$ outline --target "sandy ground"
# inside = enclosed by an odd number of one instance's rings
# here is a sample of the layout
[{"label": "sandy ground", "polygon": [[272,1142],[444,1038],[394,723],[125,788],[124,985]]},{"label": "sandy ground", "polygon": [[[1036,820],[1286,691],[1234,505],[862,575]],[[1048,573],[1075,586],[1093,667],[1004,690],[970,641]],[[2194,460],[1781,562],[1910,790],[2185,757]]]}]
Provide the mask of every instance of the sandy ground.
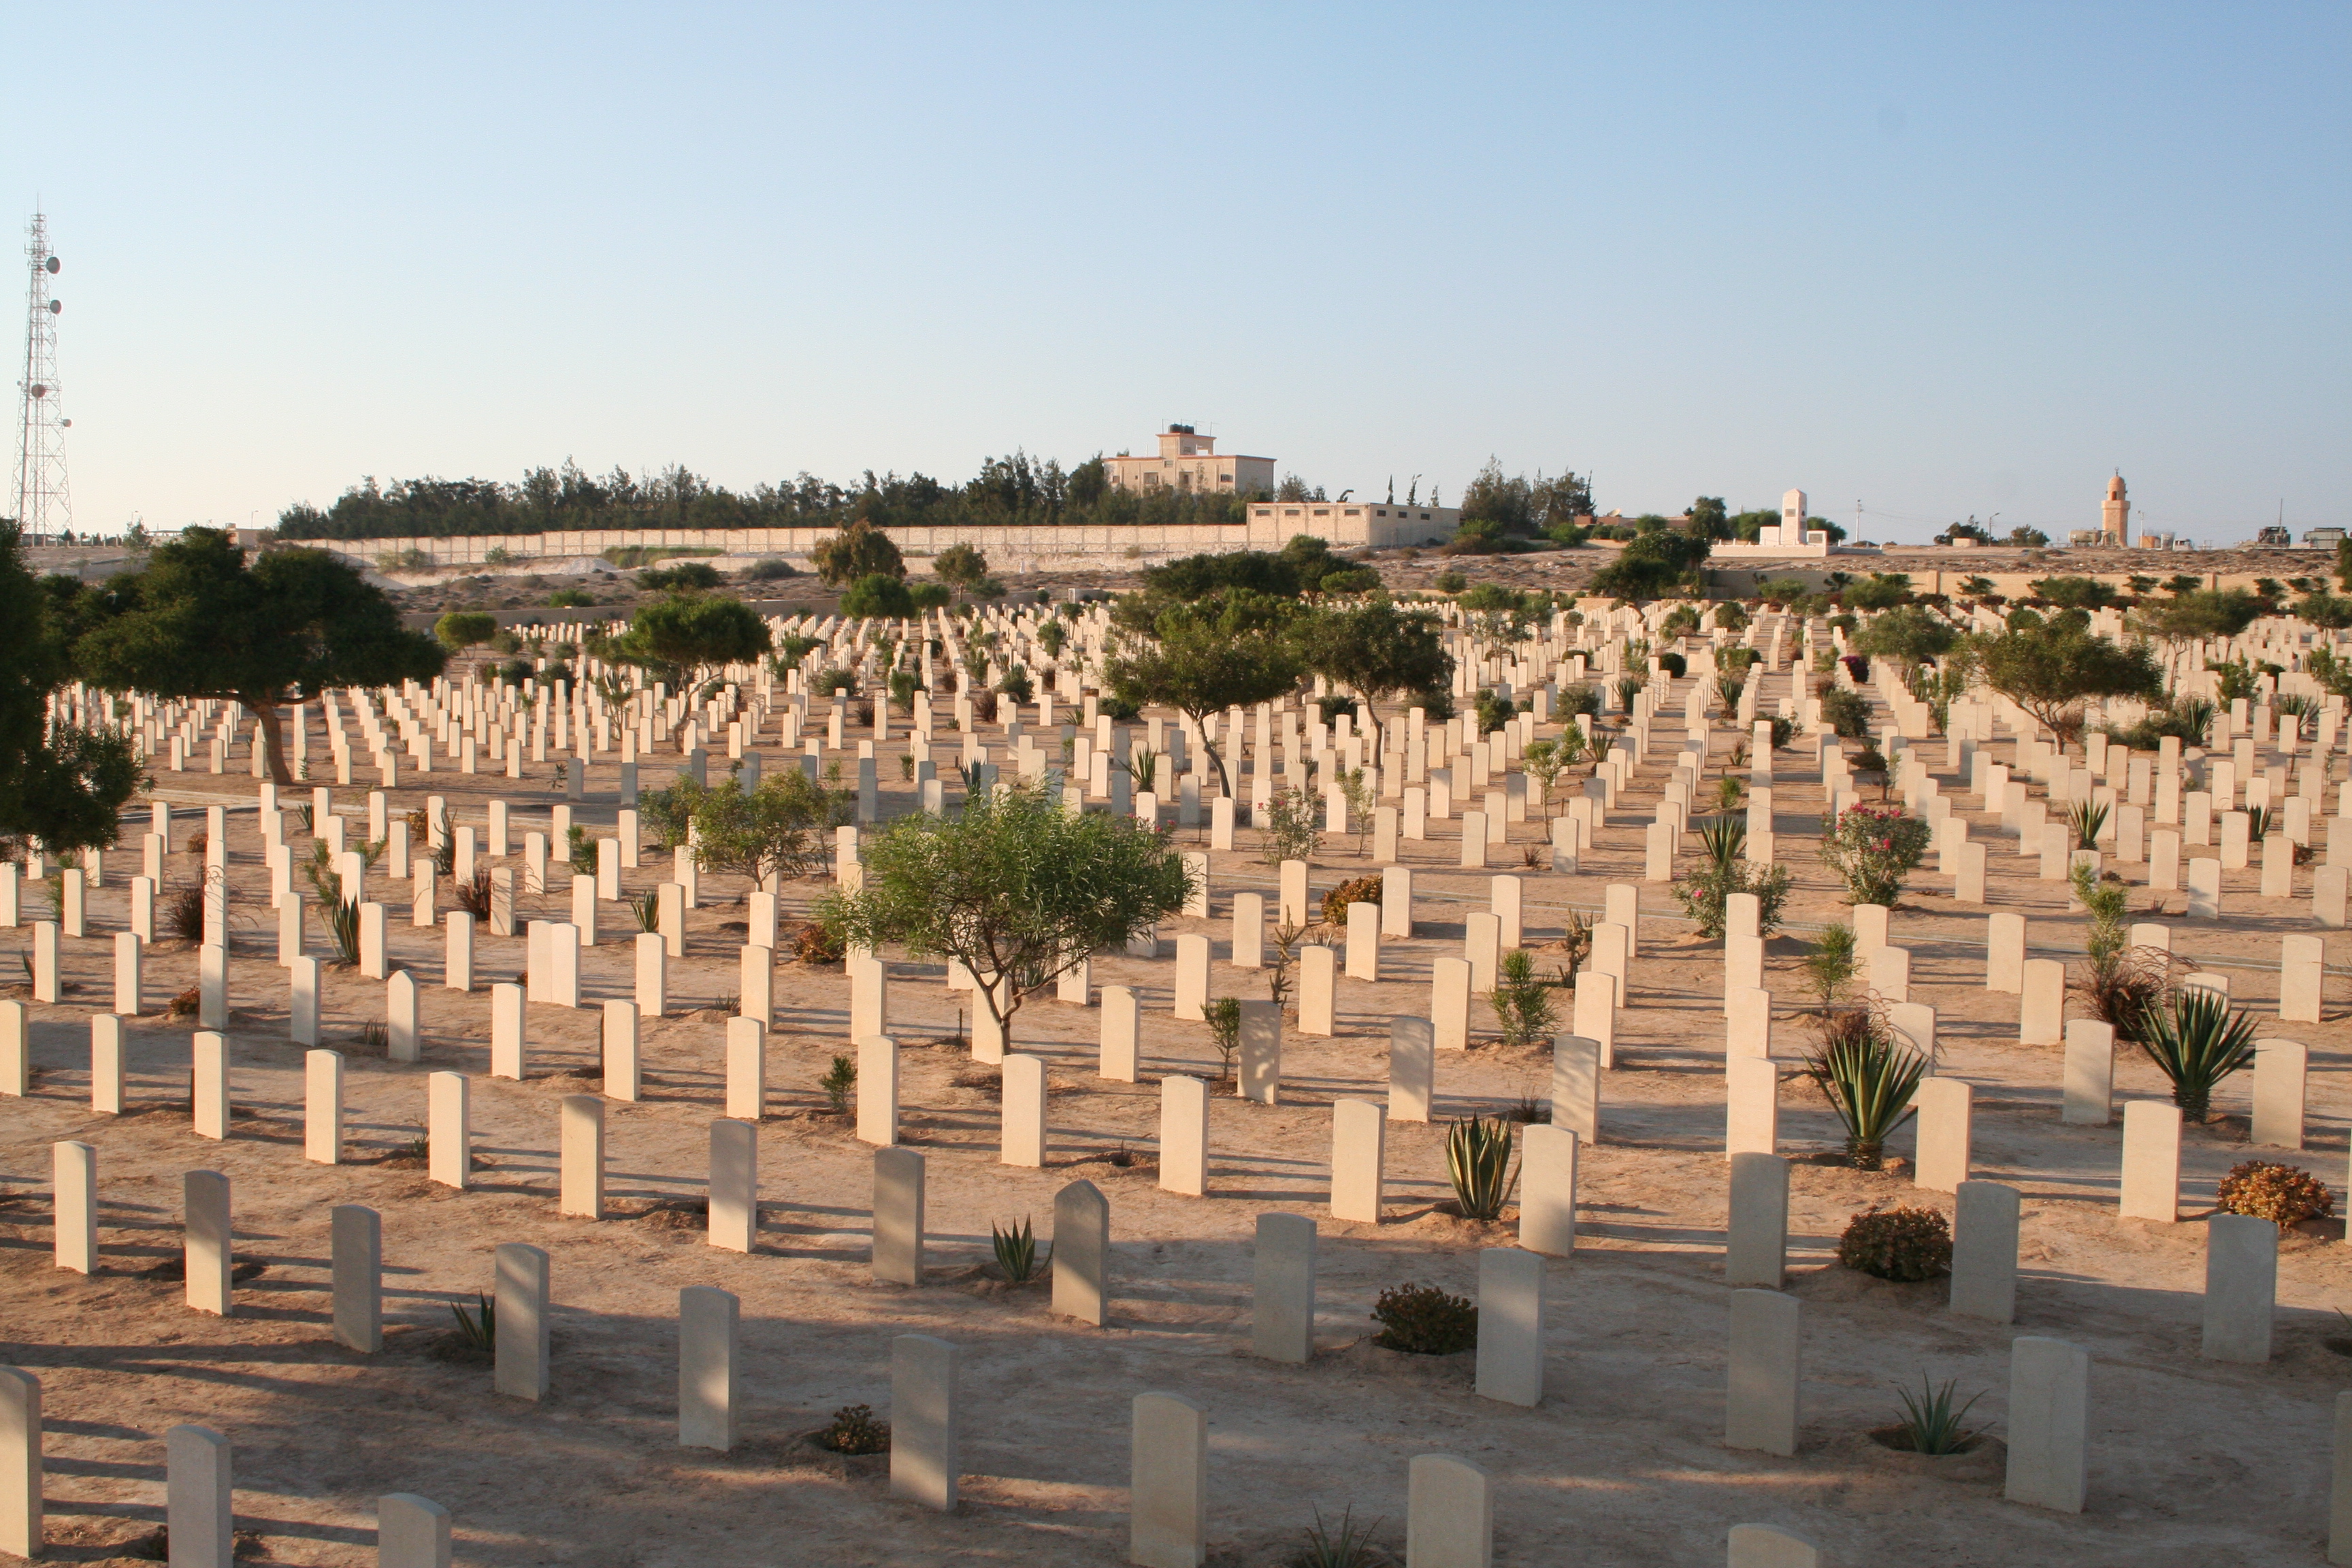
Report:
[{"label": "sandy ground", "polygon": [[[1362,1342],[1374,1294],[1406,1279],[1473,1291],[1476,1250],[1514,1234],[1447,1215],[1440,1129],[1391,1124],[1385,1224],[1340,1224],[1325,1215],[1332,1099],[1383,1096],[1388,1018],[1426,1010],[1431,961],[1455,952],[1486,874],[1454,870],[1456,822],[1407,850],[1422,893],[1417,936],[1385,944],[1381,982],[1340,981],[1337,1038],[1286,1037],[1282,1104],[1213,1101],[1212,1196],[1162,1194],[1150,1171],[1160,1074],[1214,1071],[1204,1026],[1170,1018],[1173,962],[1098,959],[1095,980],[1144,990],[1146,1083],[1095,1078],[1096,1012],[1041,999],[1019,1016],[1016,1045],[1048,1056],[1056,1089],[1047,1170],[997,1164],[997,1106],[935,965],[894,963],[893,1031],[906,1044],[906,1140],[929,1158],[932,1276],[919,1290],[874,1285],[866,1264],[870,1157],[814,1086],[847,1032],[841,973],[786,963],[779,975],[758,1253],[719,1252],[668,1201],[699,1197],[708,1121],[721,1113],[721,1015],[678,1016],[646,1026],[647,1100],[608,1109],[610,1220],[554,1215],[557,1097],[595,1089],[596,1011],[532,1006],[529,1080],[488,1079],[488,984],[520,970],[521,941],[482,938],[473,994],[441,989],[441,933],[393,920],[394,956],[426,981],[422,1067],[361,1053],[360,1026],[383,1015],[380,985],[331,971],[327,1042],[350,1052],[347,1163],[303,1161],[299,1071],[251,813],[233,816],[235,1128],[226,1144],[194,1138],[186,1108],[190,1020],[147,1017],[131,1026],[132,1113],[89,1113],[87,1013],[110,994],[109,938],[124,924],[129,855],[113,857],[85,940],[66,942],[67,1005],[34,1008],[35,1094],[0,1105],[0,1355],[45,1381],[53,1554],[79,1562],[121,1555],[162,1520],[163,1430],[196,1420],[235,1439],[239,1525],[280,1563],[370,1563],[376,1496],[414,1490],[454,1510],[460,1562],[507,1564],[1116,1563],[1124,1557],[1129,1400],[1145,1389],[1185,1394],[1209,1413],[1215,1563],[1283,1563],[1315,1513],[1349,1509],[1401,1553],[1407,1460],[1423,1451],[1464,1455],[1494,1472],[1498,1563],[1713,1563],[1733,1522],[1776,1522],[1819,1539],[1837,1563],[2306,1564],[2322,1559],[2332,1405],[2352,1366],[2325,1346],[2349,1292],[2340,1225],[2285,1242],[2276,1358],[2248,1368],[2198,1358],[2204,1212],[2215,1180],[2247,1150],[2243,1078],[2221,1093],[2225,1118],[2189,1134],[2180,1225],[2116,1217],[2119,1131],[2058,1124],[2058,1050],[2017,1044],[2018,998],[1984,990],[1984,913],[1950,903],[1950,879],[1922,872],[1894,928],[1915,951],[1914,994],[1939,1009],[1948,1070],[1977,1086],[1977,1173],[2024,1188],[2023,1279],[2013,1328],[1952,1317],[1941,1284],[1889,1286],[1834,1267],[1836,1232],[1872,1200],[1926,1202],[1904,1173],[1797,1165],[1791,1290],[1805,1303],[1803,1446],[1793,1460],[1724,1448],[1722,952],[1690,936],[1663,885],[1643,887],[1642,952],[1584,1185],[1580,1252],[1549,1264],[1548,1397],[1531,1411],[1476,1398],[1466,1365],[1398,1356]],[[1997,1449],[1945,1461],[1889,1453],[1864,1435],[1892,1419],[1895,1384],[1955,1377],[1993,1435],[2004,1428],[2009,1341],[2019,1333],[2063,1335],[2094,1356],[2090,1509],[2068,1518],[2002,1501]],[[880,1477],[795,1447],[843,1404],[887,1405],[889,1337],[917,1330],[963,1347],[964,1506],[944,1518],[892,1501]],[[996,1289],[978,1276],[992,1222],[1049,1218],[1055,1188],[1084,1175],[1110,1196],[1118,1279],[1110,1328],[1054,1318],[1041,1291]],[[450,1304],[488,1287],[492,1247],[514,1239],[551,1251],[556,1306],[554,1395],[539,1406],[492,1395],[487,1367],[449,1358]],[[742,1298],[746,1443],[724,1458],[676,1446],[676,1291],[721,1285]],[[1318,1356],[1295,1368],[1246,1356],[1252,1224],[1274,1208],[1318,1217]],[[152,1267],[177,1259],[183,1171],[233,1177],[239,1259],[259,1264],[226,1320],[197,1314]],[[391,1342],[373,1358],[334,1347],[326,1328],[329,1208],[353,1201],[383,1212]],[[2227,970],[2244,1005],[2272,1013],[2280,932],[2311,929],[2306,906],[2256,899],[2252,872],[2229,873],[2225,921],[2176,924],[2175,950]],[[1641,823],[1664,773],[1656,763],[1577,876],[1528,871],[1528,944],[1640,870]],[[69,1137],[99,1148],[103,1268],[88,1279],[50,1266],[47,1146]],[[2312,1045],[2311,1147],[2298,1158],[2340,1187],[2347,1154],[2345,980],[2332,973],[2326,1024],[2266,1029]],[[437,1188],[404,1152],[423,1130],[426,1070],[473,1074],[478,1187]],[[740,887],[712,877],[671,981],[674,1012],[718,1005],[735,993]],[[1441,1113],[1497,1110],[1544,1087],[1545,1061],[1491,1041],[1440,1063]],[[1797,874],[1796,927],[1839,917],[1838,891],[1814,857],[1819,780],[1790,780],[1783,759],[1779,848]],[[1995,843],[1992,907],[2028,910],[2036,949],[2080,949],[2061,889]],[[396,793],[399,807],[444,792],[467,821],[497,789],[517,805],[516,834],[544,824],[548,784],[436,773]],[[1262,996],[1263,979],[1226,964],[1231,893],[1274,880],[1245,847],[1213,864],[1215,941],[1214,993]],[[1801,1079],[1784,1090],[1783,1139],[1798,1154],[1834,1145],[1827,1106]],[[630,994],[617,906],[604,906],[605,945],[583,957],[586,998]],[[1796,935],[1770,944],[1782,1052],[1801,1048]],[[164,799],[251,798],[251,780],[164,773]],[[195,954],[167,943],[152,955],[151,996],[194,985]],[[1347,837],[1317,858],[1317,890],[1369,868]],[[2154,1068],[2132,1056],[2118,1068],[2123,1095],[2161,1095]],[[582,821],[610,824],[613,785],[599,773]]]}]

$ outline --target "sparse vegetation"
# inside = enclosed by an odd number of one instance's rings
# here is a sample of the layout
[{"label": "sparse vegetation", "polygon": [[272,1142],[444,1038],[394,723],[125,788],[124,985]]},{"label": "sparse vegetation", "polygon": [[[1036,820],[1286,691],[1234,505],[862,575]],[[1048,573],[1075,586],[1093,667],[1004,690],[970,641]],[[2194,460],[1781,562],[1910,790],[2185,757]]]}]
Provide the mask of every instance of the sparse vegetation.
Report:
[{"label": "sparse vegetation", "polygon": [[1948,1270],[1952,1254],[1950,1226],[1945,1215],[1934,1209],[1906,1206],[1885,1208],[1876,1205],[1853,1216],[1840,1238],[1838,1258],[1843,1267],[1899,1283],[1928,1280]]},{"label": "sparse vegetation", "polygon": [[1466,1299],[1450,1294],[1436,1286],[1408,1282],[1383,1289],[1377,1298],[1370,1317],[1381,1326],[1373,1342],[1385,1348],[1412,1354],[1451,1355],[1476,1348],[1478,1309]]}]

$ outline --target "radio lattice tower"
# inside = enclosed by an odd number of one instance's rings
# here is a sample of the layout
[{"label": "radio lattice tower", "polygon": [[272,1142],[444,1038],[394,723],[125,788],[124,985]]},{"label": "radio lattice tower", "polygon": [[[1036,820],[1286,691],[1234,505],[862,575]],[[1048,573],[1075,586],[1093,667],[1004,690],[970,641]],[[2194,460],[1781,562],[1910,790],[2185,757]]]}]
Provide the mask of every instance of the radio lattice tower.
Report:
[{"label": "radio lattice tower", "polygon": [[44,215],[37,213],[30,221],[26,250],[29,276],[25,370],[20,384],[21,419],[14,492],[14,514],[26,536],[41,536],[71,527],[71,510],[63,435],[71,422],[63,416],[57,365],[57,321],[63,305],[50,295],[50,279],[61,270],[61,263],[50,248]]}]

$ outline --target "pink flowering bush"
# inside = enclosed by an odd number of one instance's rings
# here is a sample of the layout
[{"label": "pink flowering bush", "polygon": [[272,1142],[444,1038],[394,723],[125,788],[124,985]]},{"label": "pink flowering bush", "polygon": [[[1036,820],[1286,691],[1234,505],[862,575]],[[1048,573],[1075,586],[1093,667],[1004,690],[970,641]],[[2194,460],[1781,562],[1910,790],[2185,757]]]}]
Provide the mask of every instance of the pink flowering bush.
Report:
[{"label": "pink flowering bush", "polygon": [[1893,906],[1900,896],[1905,878],[1921,864],[1929,843],[1929,824],[1899,806],[1856,805],[1841,813],[1821,850],[1822,859],[1847,883],[1850,903]]}]

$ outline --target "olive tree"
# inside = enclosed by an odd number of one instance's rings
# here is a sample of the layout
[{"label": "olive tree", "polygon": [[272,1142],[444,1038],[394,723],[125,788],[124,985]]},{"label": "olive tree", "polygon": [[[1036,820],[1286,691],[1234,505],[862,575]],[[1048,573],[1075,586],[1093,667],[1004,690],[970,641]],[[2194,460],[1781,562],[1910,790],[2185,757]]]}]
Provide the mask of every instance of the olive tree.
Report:
[{"label": "olive tree", "polygon": [[63,578],[58,589],[46,592],[23,563],[20,533],[13,523],[0,523],[0,623],[9,626],[8,657],[0,660],[0,841],[34,837],[57,852],[104,847],[116,843],[119,814],[142,783],[142,771],[127,736],[112,731],[82,728],[53,720],[48,697],[70,677],[68,651],[79,601],[89,592]]},{"label": "olive tree", "polygon": [[825,868],[831,853],[830,830],[850,822],[856,803],[853,791],[827,789],[793,766],[765,777],[756,788],[746,790],[736,776],[706,787],[684,773],[668,789],[648,792],[641,803],[644,819],[664,847],[691,841],[697,865],[707,870],[740,875],[761,883],[816,874]]},{"label": "olive tree", "polygon": [[160,697],[208,699],[240,702],[260,723],[269,776],[282,787],[294,782],[287,764],[280,705],[314,700],[331,688],[385,686],[409,679],[428,680],[443,671],[447,653],[432,637],[404,628],[395,607],[352,566],[320,549],[274,549],[251,563],[223,530],[190,527],[177,542],[156,547],[144,569],[110,584],[118,607],[77,639],[72,657],[83,678],[107,689],[139,689]]},{"label": "olive tree", "polygon": [[1325,609],[1303,624],[1297,635],[1306,668],[1360,698],[1364,716],[1371,726],[1375,755],[1379,752],[1381,731],[1377,708],[1379,701],[1440,687],[1452,673],[1453,658],[1443,647],[1437,618],[1426,611],[1400,609],[1391,600],[1382,596],[1359,605]]},{"label": "olive tree", "polygon": [[[1286,626],[1290,615],[1287,603],[1239,590],[1193,605],[1172,602],[1161,606],[1146,631],[1124,625],[1104,673],[1115,695],[1137,704],[1155,704],[1173,708],[1199,723],[1209,714],[1268,701],[1296,688],[1300,662]],[[1202,725],[1202,742],[1226,795],[1234,793],[1223,758]]]},{"label": "olive tree", "polygon": [[1069,814],[1034,785],[1012,785],[977,792],[953,820],[920,814],[899,819],[865,847],[863,890],[828,895],[818,906],[818,918],[846,939],[874,949],[898,942],[913,957],[953,957],[983,982],[975,992],[1005,1034],[1025,998],[1105,948],[1116,948],[1182,910],[1191,879],[1180,852],[1160,835],[1129,820],[1097,813]]},{"label": "olive tree", "polygon": [[1983,679],[2050,729],[2062,745],[2071,744],[2083,728],[2084,703],[2097,697],[2162,698],[2163,671],[2145,643],[2120,644],[2078,627],[2053,624],[1976,638],[1975,646]]}]

